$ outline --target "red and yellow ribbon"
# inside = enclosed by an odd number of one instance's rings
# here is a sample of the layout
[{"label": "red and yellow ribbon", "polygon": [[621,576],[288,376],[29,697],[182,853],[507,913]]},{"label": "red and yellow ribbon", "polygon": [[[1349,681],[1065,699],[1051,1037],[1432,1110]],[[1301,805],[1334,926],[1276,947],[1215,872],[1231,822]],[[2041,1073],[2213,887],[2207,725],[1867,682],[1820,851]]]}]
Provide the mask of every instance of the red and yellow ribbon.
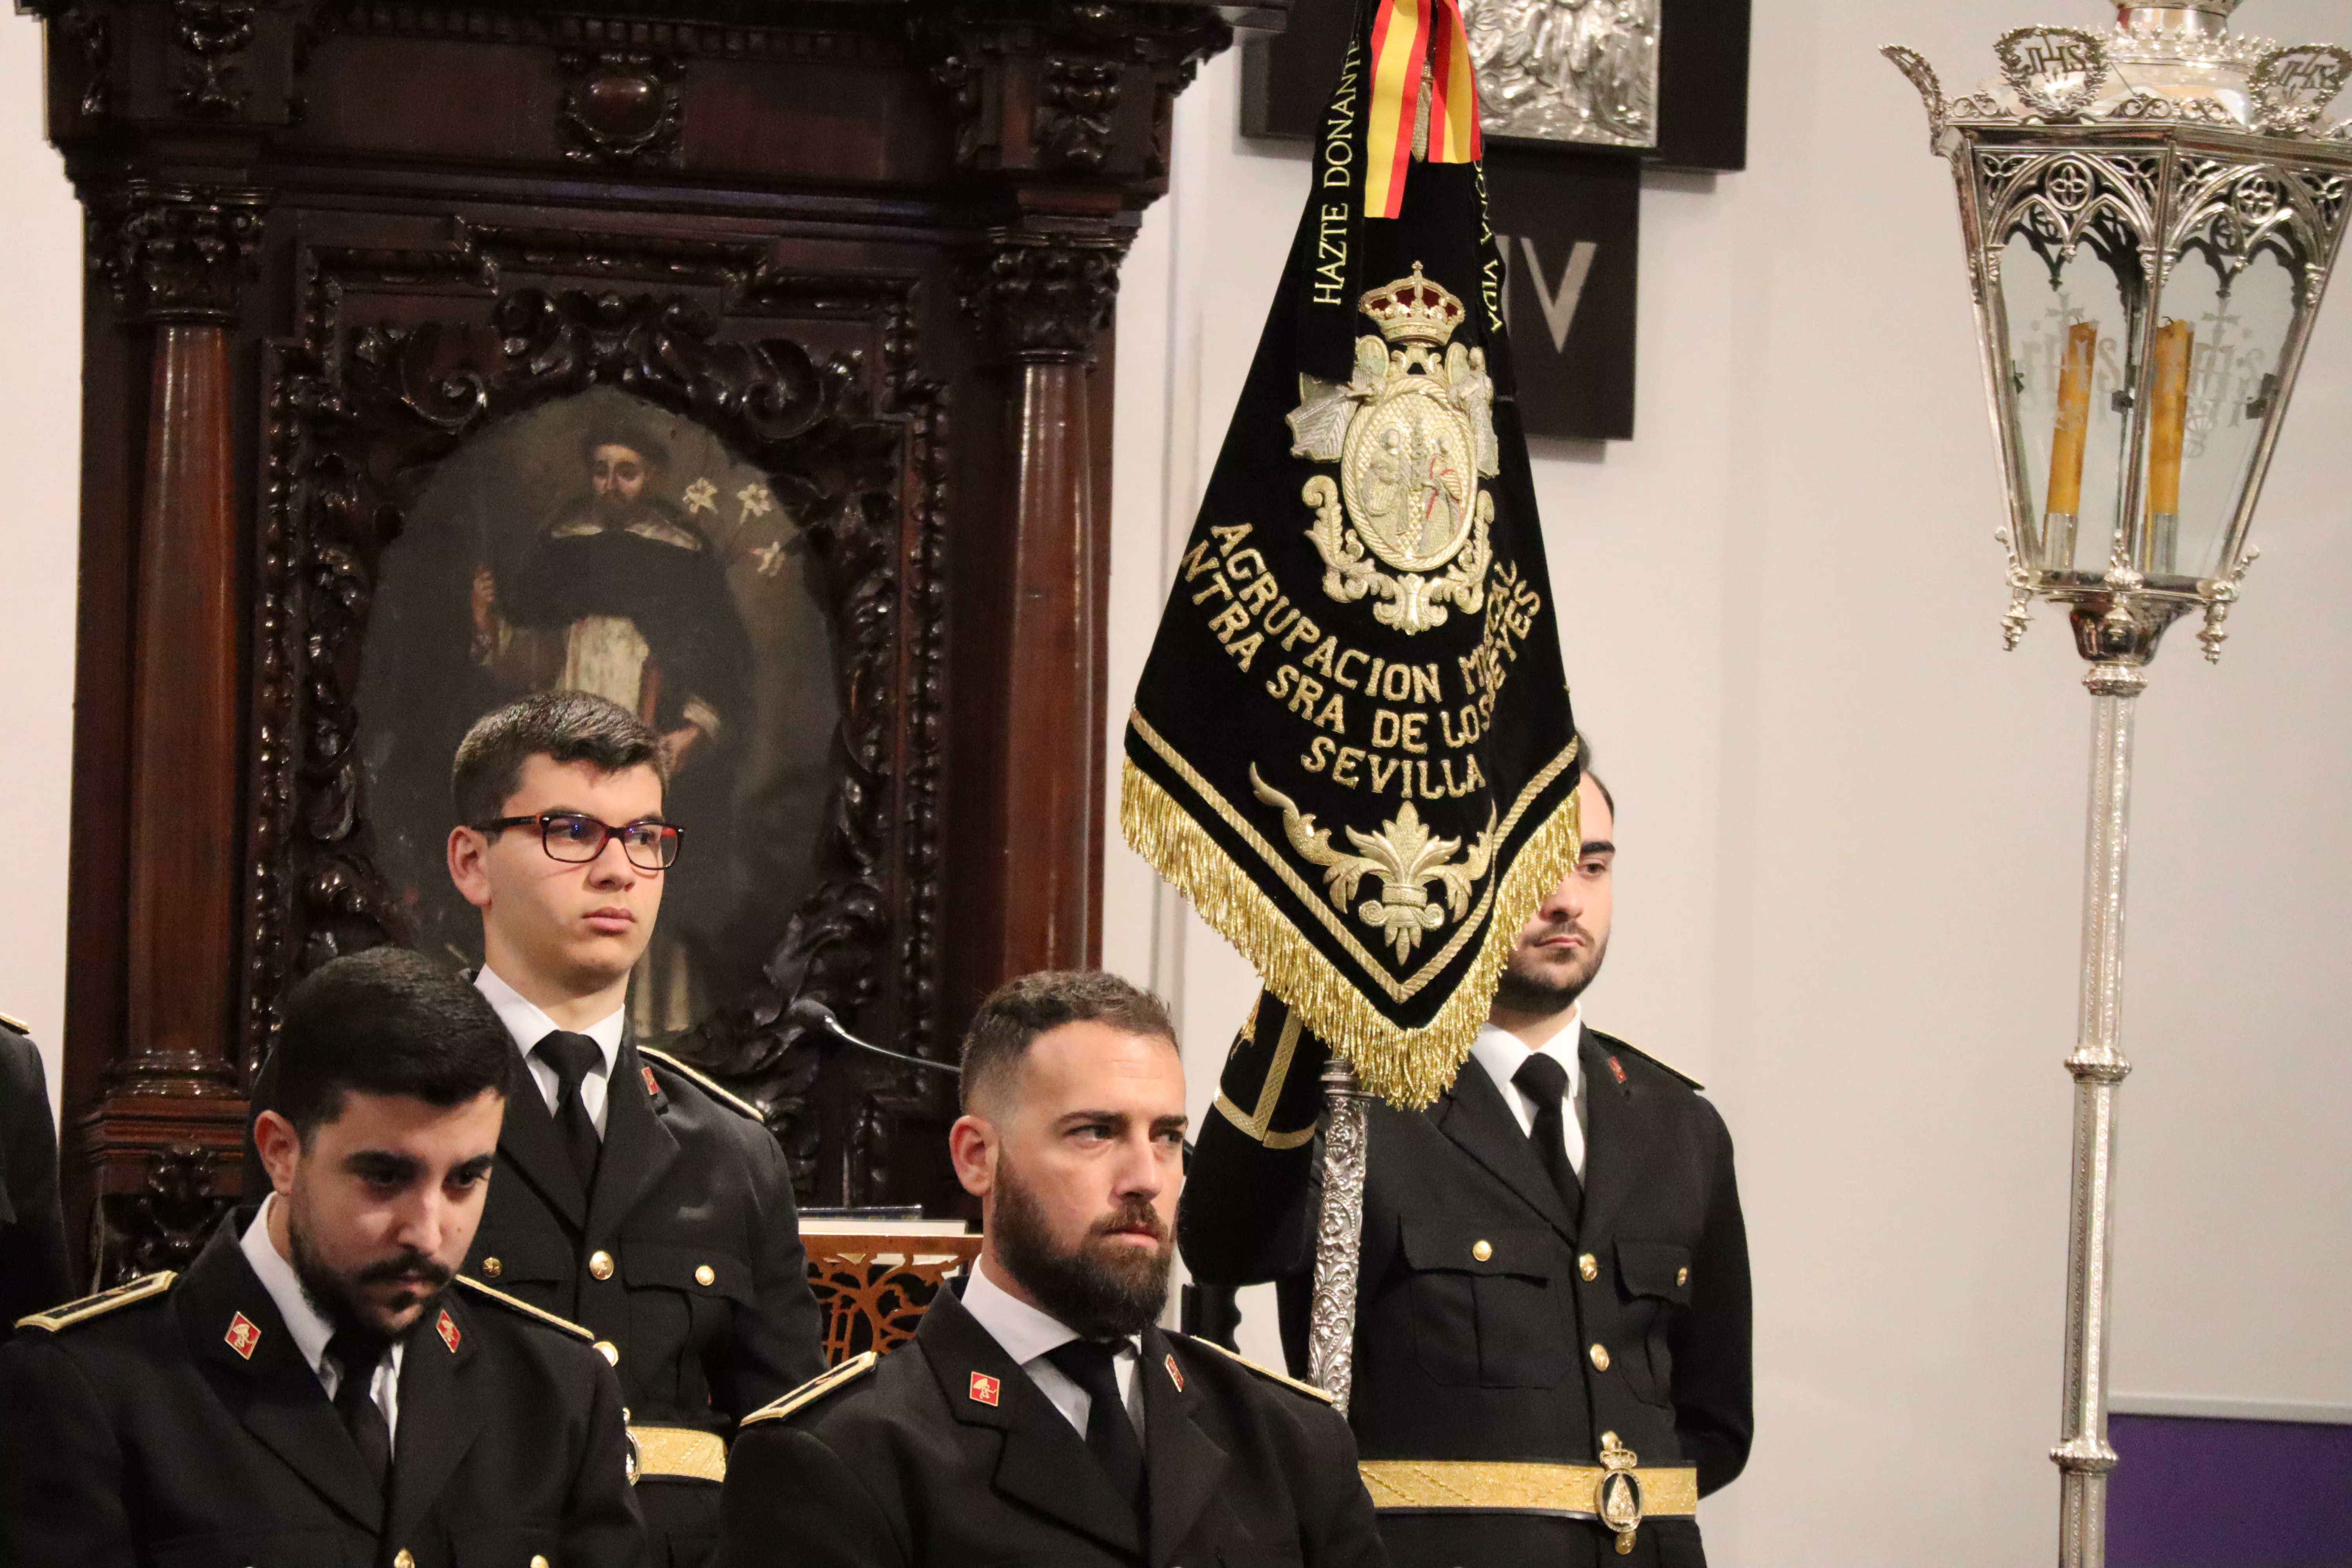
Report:
[{"label": "red and yellow ribbon", "polygon": [[1475,77],[1459,0],[1437,0],[1439,13],[1435,35],[1427,160],[1434,163],[1468,163],[1479,162],[1483,150]]},{"label": "red and yellow ribbon", "polygon": [[1424,62],[1431,62],[1432,92],[1426,159],[1442,163],[1474,163],[1483,153],[1475,74],[1458,0],[1381,0],[1371,28],[1370,96],[1366,143],[1365,215],[1395,219],[1401,213]]}]

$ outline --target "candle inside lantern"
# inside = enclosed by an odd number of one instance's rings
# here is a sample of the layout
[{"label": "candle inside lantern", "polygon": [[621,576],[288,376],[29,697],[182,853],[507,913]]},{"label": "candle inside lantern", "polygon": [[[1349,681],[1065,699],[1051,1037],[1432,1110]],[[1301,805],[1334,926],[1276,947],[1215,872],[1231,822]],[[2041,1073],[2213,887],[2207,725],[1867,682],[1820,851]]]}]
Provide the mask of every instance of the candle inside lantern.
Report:
[{"label": "candle inside lantern", "polygon": [[2150,416],[2148,491],[2148,527],[2145,537],[2142,570],[2153,574],[2169,574],[2177,570],[2179,516],[2193,330],[2188,321],[2171,321],[2158,328],[2155,352],[2155,384]]},{"label": "candle inside lantern", "polygon": [[2044,569],[2063,572],[2073,566],[2088,429],[2089,405],[2098,331],[2095,322],[2077,322],[2068,329],[2059,378],[2044,521]]}]

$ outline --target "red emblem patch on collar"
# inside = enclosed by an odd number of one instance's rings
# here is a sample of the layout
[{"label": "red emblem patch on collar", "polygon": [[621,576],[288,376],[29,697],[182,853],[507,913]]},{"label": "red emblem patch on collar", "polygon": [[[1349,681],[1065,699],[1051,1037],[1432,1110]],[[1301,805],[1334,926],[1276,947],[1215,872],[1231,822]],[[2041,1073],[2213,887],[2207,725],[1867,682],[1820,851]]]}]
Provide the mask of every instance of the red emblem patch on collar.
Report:
[{"label": "red emblem patch on collar", "polygon": [[1618,1084],[1622,1086],[1627,1081],[1627,1076],[1617,1058],[1611,1056],[1608,1059],[1608,1064]]},{"label": "red emblem patch on collar", "polygon": [[436,1325],[436,1331],[448,1351],[453,1353],[457,1352],[462,1339],[462,1335],[451,1314],[445,1309],[440,1311]]},{"label": "red emblem patch on collar", "polygon": [[225,1336],[226,1342],[243,1359],[249,1361],[262,1336],[259,1328],[240,1311],[235,1314]]},{"label": "red emblem patch on collar", "polygon": [[650,1097],[659,1097],[661,1093],[660,1087],[651,1068],[641,1064],[641,1072],[645,1088]]},{"label": "red emblem patch on collar", "polygon": [[1001,1384],[998,1378],[974,1371],[971,1375],[969,1395],[972,1401],[992,1407],[999,1406]]},{"label": "red emblem patch on collar", "polygon": [[1171,1382],[1179,1393],[1182,1392],[1184,1385],[1184,1379],[1171,1352],[1164,1358],[1165,1368]]}]

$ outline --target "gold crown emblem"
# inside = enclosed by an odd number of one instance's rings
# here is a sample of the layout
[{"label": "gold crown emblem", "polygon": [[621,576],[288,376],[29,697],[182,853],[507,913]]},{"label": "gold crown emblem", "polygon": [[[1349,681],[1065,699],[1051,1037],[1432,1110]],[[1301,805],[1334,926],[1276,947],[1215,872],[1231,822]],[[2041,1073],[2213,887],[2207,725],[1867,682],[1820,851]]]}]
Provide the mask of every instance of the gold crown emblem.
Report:
[{"label": "gold crown emblem", "polygon": [[1444,344],[1465,318],[1465,309],[1462,300],[1447,289],[1424,279],[1421,262],[1415,261],[1410,277],[1400,279],[1362,296],[1359,308],[1376,322],[1384,338],[1391,343],[1423,343],[1433,347]]}]

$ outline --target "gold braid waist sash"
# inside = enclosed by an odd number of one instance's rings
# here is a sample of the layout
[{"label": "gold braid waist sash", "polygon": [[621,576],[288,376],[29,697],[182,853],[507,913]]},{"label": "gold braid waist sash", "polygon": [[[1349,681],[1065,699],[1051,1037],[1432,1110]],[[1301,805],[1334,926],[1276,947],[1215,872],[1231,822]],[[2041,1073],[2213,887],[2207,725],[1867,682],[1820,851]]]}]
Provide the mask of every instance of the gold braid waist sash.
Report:
[{"label": "gold braid waist sash", "polygon": [[1360,1463],[1362,1480],[1380,1511],[1499,1511],[1533,1512],[1594,1520],[1616,1533],[1619,1552],[1630,1552],[1640,1523],[1646,1518],[1695,1516],[1698,1496],[1696,1471],[1691,1468],[1637,1468],[1632,1452],[1604,1441],[1602,1465],[1486,1461],[1368,1460]]},{"label": "gold braid waist sash", "polygon": [[630,1425],[627,1431],[633,1452],[632,1479],[688,1479],[723,1483],[726,1472],[726,1444],[716,1433],[696,1428]]}]

